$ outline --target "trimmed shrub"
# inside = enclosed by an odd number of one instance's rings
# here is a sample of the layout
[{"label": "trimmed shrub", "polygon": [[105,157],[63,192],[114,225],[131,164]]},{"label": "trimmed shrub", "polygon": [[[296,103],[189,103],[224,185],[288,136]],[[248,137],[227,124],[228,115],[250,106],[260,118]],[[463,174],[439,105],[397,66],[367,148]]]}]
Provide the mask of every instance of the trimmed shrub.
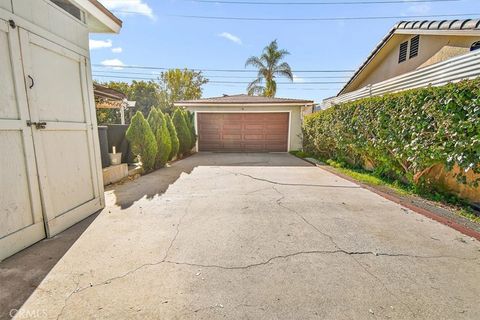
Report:
[{"label": "trimmed shrub", "polygon": [[151,109],[147,120],[155,136],[157,144],[157,152],[155,162],[155,168],[159,168],[164,167],[167,162],[168,162],[172,147],[171,145],[171,141],[165,118],[162,112],[158,109],[153,107]]},{"label": "trimmed shrub", "polygon": [[195,132],[194,117],[194,113],[191,112],[187,110],[184,110],[183,113],[184,117],[190,132],[191,143],[190,146],[190,151],[194,146],[195,148],[197,137]]},{"label": "trimmed shrub", "polygon": [[169,114],[165,114],[165,118],[171,141],[171,151],[169,156],[169,160],[171,160],[178,154],[179,150],[179,141],[175,127]]},{"label": "trimmed shrub", "polygon": [[[424,176],[437,164],[442,164],[450,171],[456,164],[462,169],[456,179],[461,183],[467,183],[465,172],[471,170],[475,173],[480,173],[480,78],[439,87],[429,87],[355,101],[335,106],[306,117],[303,126],[305,151],[315,154],[319,157],[348,163],[353,166],[364,167],[367,162],[374,167],[377,173],[415,184],[422,184]],[[473,183],[478,186],[478,180]]]},{"label": "trimmed shrub", "polygon": [[191,133],[186,121],[185,120],[184,114],[181,109],[177,108],[173,114],[172,120],[176,130],[179,141],[179,155],[187,153],[191,150],[190,145],[191,147]]},{"label": "trimmed shrub", "polygon": [[142,163],[143,168],[146,172],[150,171],[154,168],[155,164],[155,159],[157,152],[157,145],[153,131],[151,129],[149,124],[140,111],[138,111],[131,120],[131,123],[126,133],[126,137],[130,144],[132,152],[134,155],[139,157]]}]

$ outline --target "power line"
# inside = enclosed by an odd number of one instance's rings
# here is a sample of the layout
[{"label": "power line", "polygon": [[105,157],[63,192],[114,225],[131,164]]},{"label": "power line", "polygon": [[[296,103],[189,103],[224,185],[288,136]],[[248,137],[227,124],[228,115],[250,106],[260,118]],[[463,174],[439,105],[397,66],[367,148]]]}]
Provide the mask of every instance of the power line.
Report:
[{"label": "power line", "polygon": [[[126,65],[116,65],[108,66],[100,64],[91,64],[95,67],[110,68],[115,68],[136,69],[159,70],[167,70],[174,69],[176,68],[158,67],[154,66]],[[258,70],[234,69],[213,69],[191,68],[185,68],[192,71],[213,72],[237,72],[241,73],[246,72],[251,72],[258,73]],[[292,70],[293,73],[351,73],[357,70],[340,69],[336,70],[328,70]],[[181,69],[186,69],[184,68],[178,68]]]},{"label": "power line", "polygon": [[[300,84],[304,85],[323,84],[343,84],[347,82],[345,81],[317,81],[309,82],[303,81],[301,82],[277,82],[277,84]],[[115,78],[131,79],[150,80],[157,80],[156,78],[138,77],[116,76],[100,74],[93,74],[93,75],[98,77]],[[252,82],[238,81],[209,81],[209,83],[224,84],[249,84]]]},{"label": "power line", "polygon": [[[162,75],[159,73],[135,72],[123,71],[98,70],[98,69],[93,72],[105,72],[109,75],[121,74],[122,75],[133,75],[154,76],[158,76]],[[250,76],[228,75],[212,75],[204,74],[204,78],[209,78],[232,79],[251,79],[256,76]],[[302,76],[301,79],[348,79],[350,76]]]},{"label": "power line", "polygon": [[462,0],[412,0],[408,1],[402,0],[387,0],[383,1],[379,0],[367,1],[360,1],[356,2],[352,1],[326,2],[328,1],[310,2],[269,2],[237,1],[228,1],[206,0],[185,0],[189,1],[201,3],[224,4],[245,5],[358,5],[381,4],[396,4],[419,3],[424,3],[447,2],[457,2]]},{"label": "power line", "polygon": [[460,14],[453,14],[431,15],[398,16],[369,16],[359,17],[361,16],[353,17],[330,17],[308,18],[274,18],[252,17],[240,17],[212,16],[188,15],[168,15],[174,17],[191,19],[212,20],[254,21],[289,21],[293,22],[298,21],[339,21],[362,20],[375,20],[398,19],[403,21],[407,19],[439,18],[450,17],[476,16],[480,15],[480,13],[464,13]]}]

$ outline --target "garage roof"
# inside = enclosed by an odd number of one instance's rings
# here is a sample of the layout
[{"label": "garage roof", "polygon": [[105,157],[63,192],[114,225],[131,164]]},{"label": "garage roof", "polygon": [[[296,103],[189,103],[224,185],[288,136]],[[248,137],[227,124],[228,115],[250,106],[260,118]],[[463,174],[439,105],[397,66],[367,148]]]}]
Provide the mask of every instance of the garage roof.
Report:
[{"label": "garage roof", "polygon": [[240,94],[236,95],[224,95],[220,97],[215,97],[192,100],[188,100],[180,101],[174,103],[175,106],[214,105],[235,105],[239,104],[244,105],[303,105],[313,104],[312,100],[293,99],[287,98],[274,98],[259,96],[252,96],[245,94]]}]

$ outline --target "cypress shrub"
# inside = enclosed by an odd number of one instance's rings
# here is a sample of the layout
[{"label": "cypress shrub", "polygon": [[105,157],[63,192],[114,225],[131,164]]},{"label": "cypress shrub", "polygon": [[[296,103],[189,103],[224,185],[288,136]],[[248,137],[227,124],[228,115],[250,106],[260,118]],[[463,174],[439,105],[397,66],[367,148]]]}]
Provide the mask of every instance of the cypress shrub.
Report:
[{"label": "cypress shrub", "polygon": [[184,110],[183,113],[185,120],[189,129],[191,142],[190,147],[190,151],[194,146],[195,148],[197,137],[195,132],[194,117],[194,113],[191,112],[187,110]]},{"label": "cypress shrub", "polygon": [[171,151],[169,156],[169,160],[171,160],[178,154],[179,150],[179,141],[176,130],[171,118],[168,113],[166,115],[165,113],[165,118],[168,131],[170,136],[171,144]]},{"label": "cypress shrub", "polygon": [[130,126],[127,130],[126,135],[127,140],[130,142],[132,153],[140,158],[143,168],[146,172],[150,171],[154,168],[155,164],[155,159],[157,152],[157,145],[156,141],[155,136],[148,123],[141,112],[137,110],[137,113],[132,117]]},{"label": "cypress shrub", "polygon": [[165,118],[163,114],[159,109],[155,108],[151,108],[149,115],[147,120],[155,136],[157,144],[157,152],[155,162],[155,167],[160,168],[164,166],[168,162],[172,147],[171,145],[171,141]]},{"label": "cypress shrub", "polygon": [[[418,185],[422,185],[423,178],[434,165],[441,164],[451,171],[457,164],[462,170],[457,176],[459,183],[467,183],[465,172],[480,173],[480,78],[450,84],[440,87],[428,87],[354,101],[337,105],[306,117],[303,124],[304,142],[304,149],[322,158],[345,162],[361,168],[367,162],[373,164],[377,173]],[[473,185],[479,185],[476,180]]]},{"label": "cypress shrub", "polygon": [[178,108],[173,113],[172,120],[176,130],[179,141],[179,148],[178,155],[184,154],[190,151],[191,141],[191,133],[186,121],[182,110]]}]

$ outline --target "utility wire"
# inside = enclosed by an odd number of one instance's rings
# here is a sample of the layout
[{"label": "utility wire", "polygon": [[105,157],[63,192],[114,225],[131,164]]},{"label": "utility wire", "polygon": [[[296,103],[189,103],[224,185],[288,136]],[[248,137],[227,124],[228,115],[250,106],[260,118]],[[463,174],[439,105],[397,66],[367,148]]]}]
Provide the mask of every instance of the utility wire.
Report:
[{"label": "utility wire", "polygon": [[228,1],[206,0],[185,0],[186,2],[190,2],[218,4],[250,5],[358,5],[381,4],[397,4],[418,3],[453,2],[457,2],[462,0],[412,0],[408,1],[402,0],[387,0],[383,1],[379,0],[367,1],[360,1],[356,2],[352,1],[326,2],[328,1],[294,2],[265,2],[261,1],[257,2],[251,1]]},{"label": "utility wire", "polygon": [[[133,75],[154,76],[159,76],[162,74],[160,73],[134,72],[124,71],[119,71],[101,70],[97,69],[93,72],[101,72],[108,73],[108,75],[114,75],[118,74],[123,75]],[[210,78],[233,79],[251,79],[255,76],[248,76],[230,75],[232,76],[226,75],[212,75],[204,74],[204,78]],[[350,76],[302,76],[301,79],[348,79]]]},{"label": "utility wire", "polygon": [[243,21],[289,21],[293,22],[298,21],[339,21],[362,20],[377,20],[398,19],[404,21],[408,19],[441,18],[448,17],[453,17],[476,16],[480,15],[480,13],[463,13],[459,14],[450,14],[428,15],[399,16],[369,16],[359,17],[361,16],[353,17],[324,17],[302,18],[273,18],[255,17],[215,16],[186,15],[168,15],[174,17],[190,19],[213,20],[220,20]]},{"label": "utility wire", "polygon": [[[95,67],[110,68],[115,68],[136,69],[159,70],[169,70],[175,68],[160,67],[152,66],[118,65],[107,66],[102,64],[91,64]],[[258,70],[234,69],[212,69],[190,68],[185,68],[192,71],[213,72],[241,72],[239,73],[247,72],[251,72],[258,73]],[[326,70],[292,70],[293,73],[351,73],[357,70],[340,69],[336,70],[332,69],[330,70],[324,69]],[[179,69],[185,69],[184,67]]]},{"label": "utility wire", "polygon": [[[343,84],[347,82],[345,81],[314,81],[312,82],[277,82],[277,84],[302,84],[304,85],[309,84],[307,85],[314,84]],[[156,80],[156,78],[138,77],[116,76],[107,75],[101,74],[93,74],[93,75],[98,77],[115,78],[133,79],[152,80]],[[250,84],[250,82],[234,81],[209,81],[209,83],[226,84]]]}]

